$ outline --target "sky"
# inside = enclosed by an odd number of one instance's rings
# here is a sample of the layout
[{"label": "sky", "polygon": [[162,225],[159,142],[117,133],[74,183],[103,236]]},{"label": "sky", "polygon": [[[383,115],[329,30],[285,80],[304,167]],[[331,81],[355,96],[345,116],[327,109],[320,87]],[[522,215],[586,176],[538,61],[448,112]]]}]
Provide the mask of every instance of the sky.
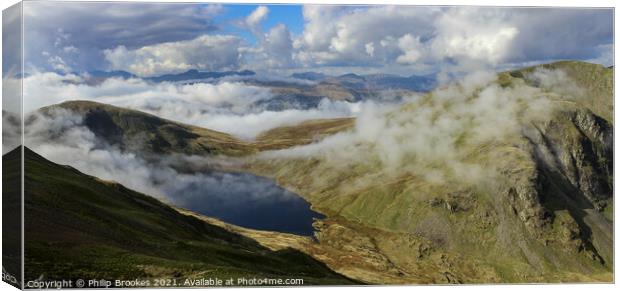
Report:
[{"label": "sky", "polygon": [[[321,118],[356,117],[356,131],[332,136],[321,143],[277,155],[326,155],[353,161],[370,153],[392,168],[402,167],[399,162],[410,156],[422,157],[415,169],[438,181],[443,174],[431,171],[426,165],[437,165],[436,157],[442,158],[453,172],[473,176],[478,170],[458,161],[464,161],[466,154],[452,148],[459,133],[468,130],[474,142],[485,142],[520,130],[517,123],[547,116],[548,102],[537,89],[526,86],[504,88],[494,85],[495,70],[567,59],[583,60],[608,66],[613,64],[613,9],[387,6],[191,4],[152,3],[56,2],[24,1],[24,74],[19,74],[19,48],[14,40],[20,37],[20,20],[8,9],[3,16],[3,96],[24,96],[20,98],[3,98],[3,109],[10,113],[38,114],[36,109],[70,100],[89,100],[141,111],[172,120],[228,133],[240,139],[252,140],[260,133],[273,128]],[[226,78],[214,83],[154,83],[138,78],[109,78],[97,84],[90,84],[83,72],[121,70],[143,77],[185,72],[190,69],[206,71],[253,70],[259,73],[258,79],[303,82],[286,76],[294,72],[314,71],[328,74],[365,73],[386,73],[404,75],[470,73],[456,92],[449,87],[436,93],[437,100],[452,100],[457,106],[445,106],[439,101],[436,108],[423,108],[387,119],[385,113],[394,111],[393,92],[379,92],[371,100],[335,101],[323,97],[316,107],[295,106],[282,110],[270,109],[261,102],[280,98],[278,91]],[[164,184],[193,183],[195,177],[179,177],[167,164],[154,166],[101,140],[83,124],[81,117],[65,111],[56,120],[43,120],[36,126],[30,125],[24,143],[55,162],[72,165],[89,174],[118,181],[145,193],[158,194]],[[21,142],[21,129],[3,138],[3,149],[11,149]],[[552,75],[549,80],[562,79],[561,86],[570,93],[577,92],[565,78]],[[356,145],[377,140],[376,153]],[[399,102],[417,102],[419,95],[408,93]],[[3,113],[4,125],[15,119]],[[153,182],[154,177],[175,178],[171,180]],[[530,119],[514,114],[524,111]],[[475,91],[480,98],[470,98]]]},{"label": "sky", "polygon": [[297,5],[270,5],[159,3],[34,2],[24,2],[25,72],[81,72],[97,70],[124,70],[143,77],[182,72],[192,69],[207,71],[248,70],[284,75],[299,71],[316,71],[330,74],[363,73],[427,74],[453,70],[467,70],[473,67],[498,68],[513,67],[565,59],[583,60],[608,65],[613,63],[613,9],[462,7]]}]

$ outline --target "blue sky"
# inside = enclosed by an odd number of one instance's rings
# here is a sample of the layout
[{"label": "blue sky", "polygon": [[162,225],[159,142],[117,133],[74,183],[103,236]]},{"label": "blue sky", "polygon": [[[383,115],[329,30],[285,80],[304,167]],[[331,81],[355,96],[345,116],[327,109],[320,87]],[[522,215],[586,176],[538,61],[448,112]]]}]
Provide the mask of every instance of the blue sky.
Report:
[{"label": "blue sky", "polygon": [[[302,5],[269,5],[270,17],[263,22],[262,25],[263,29],[265,30],[279,23],[286,25],[291,33],[298,36],[303,30],[303,24]],[[244,18],[255,10],[260,5],[250,5],[239,4],[235,5],[224,5],[223,12],[222,14],[215,17],[214,21],[221,24],[222,31],[237,34],[243,36],[248,42],[255,43],[257,39],[248,31],[235,26],[234,21]]]},{"label": "blue sky", "polygon": [[[217,71],[246,69],[277,74],[288,74],[295,71],[319,71],[329,73],[395,73],[403,75],[434,73],[447,70],[469,70],[473,67],[501,68],[566,59],[576,59],[611,65],[613,54],[613,9],[465,7],[374,6],[331,6],[215,4],[147,3],[40,2],[25,2],[25,71],[79,72],[93,70],[123,70],[143,76],[182,72],[191,69]],[[12,25],[5,25],[5,30],[9,31]]]}]

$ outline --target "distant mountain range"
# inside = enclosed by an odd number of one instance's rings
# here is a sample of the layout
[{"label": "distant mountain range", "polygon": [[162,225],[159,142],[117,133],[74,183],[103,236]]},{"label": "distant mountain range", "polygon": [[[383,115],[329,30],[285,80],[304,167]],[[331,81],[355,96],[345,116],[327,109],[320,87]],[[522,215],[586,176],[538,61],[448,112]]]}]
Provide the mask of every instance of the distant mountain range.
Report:
[{"label": "distant mountain range", "polygon": [[92,77],[103,78],[111,78],[113,77],[126,79],[133,78],[137,78],[137,76],[131,73],[125,71],[119,70],[112,71],[108,71],[94,70],[96,71],[91,71],[87,73]]},{"label": "distant mountain range", "polygon": [[412,75],[407,77],[391,74],[379,74],[359,75],[351,73],[338,76],[331,76],[315,72],[305,72],[303,73],[295,73],[290,76],[299,79],[328,83],[335,83],[343,85],[347,87],[358,89],[380,90],[397,89],[401,89],[419,92],[426,92],[435,88],[437,84],[437,78],[433,75]]},{"label": "distant mountain range", "polygon": [[[324,85],[328,84],[341,86],[350,90],[364,90],[368,91],[387,90],[407,90],[419,92],[426,92],[431,90],[436,87],[437,81],[435,75],[412,75],[407,77],[391,74],[381,74],[359,75],[351,73],[337,76],[332,76],[317,72],[304,72],[302,73],[294,73],[289,76],[290,78],[308,81],[312,81]],[[141,79],[153,82],[189,82],[214,81],[226,77],[244,77],[244,81],[250,83],[276,87],[297,86],[292,80],[289,82],[285,80],[279,81],[269,80],[269,78],[263,78],[255,72],[250,70],[234,71],[224,71],[220,72],[212,71],[201,71],[192,69],[182,73],[172,74],[166,74],[158,76],[146,77]],[[113,78],[113,77],[126,79],[139,77],[131,73],[124,71],[103,71],[98,70],[87,72],[89,77],[98,79]]]},{"label": "distant mountain range", "polygon": [[432,91],[437,85],[436,77],[432,75],[418,76],[414,75],[406,77],[390,74],[375,74],[367,75],[347,74],[332,76],[316,72],[294,73],[287,77],[277,78],[269,76],[262,76],[250,70],[216,72],[191,70],[181,73],[141,78],[131,73],[124,71],[94,71],[83,74],[85,83],[89,85],[97,85],[109,78],[119,78],[123,79],[140,78],[146,81],[155,83],[170,82],[186,84],[201,83],[216,83],[227,77],[233,77],[236,82],[241,82],[247,85],[269,88],[274,97],[258,101],[255,106],[261,110],[280,111],[290,109],[296,109],[305,110],[318,107],[322,99],[327,98],[331,100],[354,102],[366,100],[377,100],[391,102],[402,100],[403,97],[416,93]]},{"label": "distant mountain range", "polygon": [[195,69],[192,69],[185,72],[177,74],[167,74],[153,77],[145,78],[147,80],[155,82],[174,82],[194,80],[209,79],[216,79],[231,76],[254,76],[257,74],[255,72],[248,70],[238,71],[234,71],[214,72],[206,71],[202,72]]}]

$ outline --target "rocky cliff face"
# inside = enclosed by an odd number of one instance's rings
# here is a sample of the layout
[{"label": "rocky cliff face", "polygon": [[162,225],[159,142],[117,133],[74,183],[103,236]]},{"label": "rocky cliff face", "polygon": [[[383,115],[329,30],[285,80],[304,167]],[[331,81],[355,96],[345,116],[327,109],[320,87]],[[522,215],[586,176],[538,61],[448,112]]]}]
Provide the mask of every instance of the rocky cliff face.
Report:
[{"label": "rocky cliff face", "polygon": [[[573,108],[557,113],[550,121],[534,125],[524,136],[528,141],[527,147],[535,166],[525,180],[516,178],[513,185],[506,192],[510,204],[514,212],[537,238],[542,240],[546,246],[552,239],[577,252],[585,252],[592,258],[602,263],[611,262],[612,240],[594,246],[593,241],[599,241],[601,236],[608,236],[611,232],[611,217],[603,212],[611,208],[613,192],[613,129],[612,125],[586,108]],[[563,234],[555,237],[551,234],[554,227]],[[563,211],[569,214],[559,218],[557,212]],[[597,218],[589,221],[584,218],[590,216]],[[553,224],[558,220],[562,222]]]}]

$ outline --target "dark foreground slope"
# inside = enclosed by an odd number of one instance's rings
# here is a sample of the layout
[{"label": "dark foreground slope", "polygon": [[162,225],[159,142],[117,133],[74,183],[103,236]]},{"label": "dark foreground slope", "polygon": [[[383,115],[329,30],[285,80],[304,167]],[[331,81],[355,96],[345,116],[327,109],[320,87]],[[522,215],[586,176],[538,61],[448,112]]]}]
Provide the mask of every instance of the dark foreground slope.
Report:
[{"label": "dark foreground slope", "polygon": [[[25,211],[25,277],[26,281],[39,278],[45,280],[89,278],[109,279],[164,278],[221,278],[237,277],[304,278],[304,284],[350,284],[354,282],[333,272],[321,263],[297,251],[292,250],[272,251],[247,238],[179,212],[153,198],[130,190],[117,183],[105,181],[81,173],[73,168],[53,163],[25,148]],[[15,150],[3,156],[3,165],[16,167],[12,161],[19,158],[20,152]],[[4,176],[4,183],[11,182],[12,176]]]}]

